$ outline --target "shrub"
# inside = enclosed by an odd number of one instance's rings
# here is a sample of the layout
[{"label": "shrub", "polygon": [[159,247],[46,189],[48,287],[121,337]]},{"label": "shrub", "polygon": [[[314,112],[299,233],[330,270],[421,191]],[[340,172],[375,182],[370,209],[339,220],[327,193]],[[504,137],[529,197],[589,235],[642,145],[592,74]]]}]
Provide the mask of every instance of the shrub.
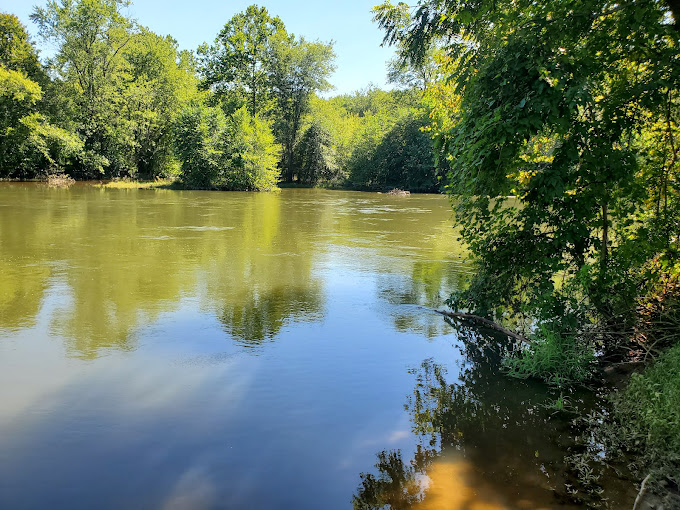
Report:
[{"label": "shrub", "polygon": [[539,326],[540,334],[534,336],[533,342],[518,353],[509,355],[504,361],[504,365],[510,375],[519,378],[536,378],[541,379],[552,385],[561,387],[585,382],[592,377],[593,367],[595,356],[593,348],[585,342],[577,340],[575,336],[561,334],[560,332],[545,325]]},{"label": "shrub", "polygon": [[641,476],[650,473],[657,480],[668,476],[676,485],[680,484],[680,345],[676,345],[661,356],[654,365],[641,374],[633,374],[627,388],[614,396],[614,412],[625,439],[623,443],[627,449],[639,454],[639,460],[635,467]]},{"label": "shrub", "polygon": [[195,105],[181,112],[175,125],[175,141],[177,156],[181,163],[180,179],[185,186],[202,189],[214,189],[264,191],[275,189],[278,176],[276,165],[280,149],[275,140],[268,123],[250,115],[245,108],[241,108],[227,118],[219,108]]}]

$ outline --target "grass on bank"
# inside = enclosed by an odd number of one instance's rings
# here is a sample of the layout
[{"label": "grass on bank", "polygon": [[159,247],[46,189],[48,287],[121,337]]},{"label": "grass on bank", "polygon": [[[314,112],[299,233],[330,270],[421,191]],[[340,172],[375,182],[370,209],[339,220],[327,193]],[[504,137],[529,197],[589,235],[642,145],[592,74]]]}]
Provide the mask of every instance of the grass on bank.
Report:
[{"label": "grass on bank", "polygon": [[680,484],[680,345],[676,345],[667,351],[651,366],[641,374],[633,374],[625,390],[613,395],[614,409],[621,446],[636,454],[636,461],[632,467],[641,477],[651,473],[651,479],[659,483],[673,485],[677,491]]},{"label": "grass on bank", "polygon": [[591,346],[579,341],[572,336],[565,336],[541,324],[539,333],[533,337],[531,344],[524,347],[522,351],[508,356],[504,361],[504,367],[510,376],[523,379],[534,378],[540,379],[552,386],[561,387],[584,383],[592,377],[596,360],[594,351]]},{"label": "grass on bank", "polygon": [[175,188],[177,185],[177,181],[173,179],[157,179],[153,181],[120,180],[116,180],[99,184],[99,187],[111,189],[166,189]]}]

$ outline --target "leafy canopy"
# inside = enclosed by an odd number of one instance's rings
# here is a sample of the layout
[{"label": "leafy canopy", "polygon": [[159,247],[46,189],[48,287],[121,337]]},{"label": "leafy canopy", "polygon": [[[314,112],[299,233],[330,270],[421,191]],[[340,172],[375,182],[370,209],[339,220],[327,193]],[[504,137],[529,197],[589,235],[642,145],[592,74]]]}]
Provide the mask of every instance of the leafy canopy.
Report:
[{"label": "leafy canopy", "polygon": [[679,71],[678,36],[669,5],[657,0],[610,2],[605,0],[495,1],[420,0],[416,6],[384,4],[375,8],[375,17],[386,32],[385,42],[400,44],[404,60],[421,65],[433,44],[442,42],[452,65],[451,92],[457,96],[434,126],[439,148],[452,161],[448,181],[464,236],[477,259],[479,271],[467,292],[452,304],[487,311],[497,307],[514,312],[537,312],[546,320],[556,320],[584,304],[601,317],[619,316],[634,309],[634,300],[644,289],[643,269],[655,256],[675,265],[678,239],[677,202],[677,155]]}]

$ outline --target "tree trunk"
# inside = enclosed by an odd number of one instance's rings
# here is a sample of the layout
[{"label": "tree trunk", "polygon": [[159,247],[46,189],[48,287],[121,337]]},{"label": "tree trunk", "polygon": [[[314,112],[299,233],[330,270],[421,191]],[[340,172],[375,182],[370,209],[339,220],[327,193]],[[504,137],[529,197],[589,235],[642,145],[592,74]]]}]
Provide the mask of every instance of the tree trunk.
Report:
[{"label": "tree trunk", "polygon": [[440,310],[434,310],[435,312],[450,318],[460,320],[471,320],[479,323],[487,327],[495,330],[523,343],[531,343],[528,339],[490,320],[480,316],[472,314],[456,312],[451,312]]}]

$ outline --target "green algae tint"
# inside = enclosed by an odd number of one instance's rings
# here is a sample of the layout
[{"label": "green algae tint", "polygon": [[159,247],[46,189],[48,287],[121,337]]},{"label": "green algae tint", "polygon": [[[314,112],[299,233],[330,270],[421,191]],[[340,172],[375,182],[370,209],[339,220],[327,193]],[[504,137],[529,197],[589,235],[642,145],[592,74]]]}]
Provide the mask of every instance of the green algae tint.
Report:
[{"label": "green algae tint", "polygon": [[[564,492],[568,423],[549,419],[549,397],[539,385],[506,379],[498,373],[498,347],[494,340],[472,330],[456,329],[425,307],[439,307],[450,292],[461,286],[471,269],[457,240],[448,199],[435,195],[390,196],[377,194],[291,189],[269,194],[156,190],[109,190],[79,183],[68,189],[51,189],[39,184],[2,183],[0,193],[0,509],[55,508],[82,509],[355,508],[571,508]],[[629,508],[636,493],[615,488],[610,491]]]}]

